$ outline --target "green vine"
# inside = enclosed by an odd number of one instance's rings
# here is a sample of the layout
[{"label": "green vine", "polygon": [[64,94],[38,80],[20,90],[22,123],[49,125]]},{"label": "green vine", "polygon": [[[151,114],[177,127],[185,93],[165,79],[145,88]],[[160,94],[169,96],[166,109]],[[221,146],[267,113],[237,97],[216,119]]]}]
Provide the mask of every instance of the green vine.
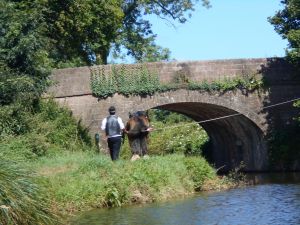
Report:
[{"label": "green vine", "polygon": [[156,92],[160,91],[160,86],[159,77],[157,73],[150,72],[145,66],[139,66],[130,68],[123,65],[119,67],[113,66],[111,71],[107,72],[105,71],[104,67],[96,69],[91,73],[91,88],[94,95],[101,98],[105,98],[114,94],[117,93],[127,96],[132,95],[152,95]]},{"label": "green vine", "polygon": [[232,79],[226,78],[222,80],[214,81],[210,82],[204,81],[200,83],[192,82],[188,83],[188,85],[187,89],[192,90],[201,90],[210,92],[215,91],[219,91],[223,92],[238,89],[250,91],[253,91],[260,88],[264,86],[264,84],[263,80],[253,75],[254,76],[249,76],[237,77]]},{"label": "green vine", "polygon": [[132,95],[142,95],[140,96],[152,95],[158,92],[163,92],[180,89],[195,90],[208,92],[219,91],[223,92],[238,89],[252,91],[263,87],[264,81],[255,75],[250,75],[238,77],[232,79],[228,78],[221,80],[209,82],[205,81],[200,82],[190,81],[185,75],[179,74],[175,74],[173,81],[167,84],[160,83],[158,73],[149,70],[146,66],[142,65],[136,66],[132,65],[130,66],[122,65],[117,67],[113,65],[111,70],[107,71],[104,67],[98,67],[93,70],[91,74],[91,85],[92,93],[97,97],[102,98],[106,98],[116,93],[127,96]]}]

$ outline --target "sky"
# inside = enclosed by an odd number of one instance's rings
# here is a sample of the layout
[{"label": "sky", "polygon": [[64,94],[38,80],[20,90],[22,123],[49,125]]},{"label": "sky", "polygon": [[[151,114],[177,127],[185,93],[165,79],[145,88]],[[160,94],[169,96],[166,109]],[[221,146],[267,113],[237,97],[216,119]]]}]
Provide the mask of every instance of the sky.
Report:
[{"label": "sky", "polygon": [[211,6],[209,9],[202,7],[200,2],[187,23],[181,24],[176,23],[175,27],[170,22],[151,16],[150,20],[153,25],[152,29],[157,36],[156,43],[163,47],[169,48],[171,52],[171,58],[178,61],[201,60],[226,59],[253,58],[276,57],[281,57],[285,55],[285,48],[287,48],[288,42],[282,39],[280,35],[275,32],[274,27],[267,20],[268,17],[275,15],[276,12],[284,7],[279,0],[210,0]]}]

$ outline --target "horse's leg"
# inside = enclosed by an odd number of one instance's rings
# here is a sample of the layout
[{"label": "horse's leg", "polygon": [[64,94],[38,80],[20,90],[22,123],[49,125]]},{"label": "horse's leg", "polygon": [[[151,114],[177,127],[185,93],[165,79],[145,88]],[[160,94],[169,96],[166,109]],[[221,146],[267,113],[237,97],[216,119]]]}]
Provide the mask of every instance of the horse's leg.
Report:
[{"label": "horse's leg", "polygon": [[147,137],[146,136],[142,136],[144,137],[141,137],[141,144],[140,142],[141,146],[142,156],[147,155],[148,151],[147,141]]},{"label": "horse's leg", "polygon": [[140,158],[139,155],[139,142],[138,138],[131,138],[131,140],[129,141],[132,153],[131,161],[135,161],[136,159]]}]

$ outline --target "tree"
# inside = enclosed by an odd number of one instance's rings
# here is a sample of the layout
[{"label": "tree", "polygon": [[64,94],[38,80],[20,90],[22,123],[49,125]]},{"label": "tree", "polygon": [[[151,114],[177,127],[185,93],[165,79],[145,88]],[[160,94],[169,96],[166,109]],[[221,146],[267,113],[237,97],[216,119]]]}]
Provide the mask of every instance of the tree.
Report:
[{"label": "tree", "polygon": [[[13,17],[19,14],[22,14],[20,18],[26,19],[19,24],[26,24],[30,27],[33,21],[29,21],[24,15],[25,14],[30,18],[34,18],[41,30],[42,40],[47,39],[45,48],[49,57],[53,62],[55,67],[76,66],[107,63],[107,58],[112,49],[115,55],[120,53],[122,49],[127,49],[127,54],[134,57],[138,61],[151,61],[168,59],[170,55],[170,51],[154,44],[156,35],[152,32],[150,23],[145,17],[146,15],[153,14],[165,19],[169,19],[183,23],[190,17],[195,5],[200,1],[205,6],[209,6],[208,0],[158,0],[154,1],[144,0],[62,0],[25,0],[21,1],[9,0],[7,1],[1,0],[6,9],[9,8],[12,14],[3,21],[12,21]],[[27,12],[34,12],[32,15]]]},{"label": "tree", "polygon": [[107,1],[99,0],[66,0],[62,1],[58,0],[48,0],[47,22],[49,27],[48,36],[55,41],[57,50],[55,57],[60,64],[72,61],[87,65],[94,63],[98,64],[107,63],[106,59],[109,53],[111,44],[116,38],[122,26],[122,22],[124,15],[121,8],[122,1],[118,0],[111,0]]},{"label": "tree", "polygon": [[49,49],[52,49],[53,44],[45,34],[47,27],[43,13],[46,5],[36,1],[12,1],[0,0],[0,81],[0,105],[9,104],[14,101],[19,100],[24,103],[29,103],[28,99],[32,99],[39,96],[44,90],[47,85],[47,78],[50,73],[51,68],[53,64],[52,60],[49,56]]},{"label": "tree", "polygon": [[278,11],[273,17],[269,18],[269,22],[275,27],[275,31],[283,37],[283,38],[288,40],[289,46],[287,51],[287,55],[291,62],[299,68],[300,66],[300,0],[283,0],[280,2],[284,5],[284,9]]},{"label": "tree", "polygon": [[[106,64],[109,53],[113,50],[114,55],[119,55],[122,49],[126,49],[128,55],[132,56],[138,61],[151,61],[168,59],[170,55],[170,51],[155,44],[155,36],[152,31],[150,22],[144,18],[146,15],[153,14],[165,19],[170,18],[183,24],[191,14],[185,15],[194,9],[194,5],[200,0],[161,0],[157,1],[141,0],[110,0],[106,1],[96,0],[68,0],[64,1],[54,0],[48,0],[50,11],[47,17],[51,27],[49,35],[55,40],[58,46],[60,58],[68,60],[74,59],[75,55],[80,58],[88,64]],[[208,0],[202,0],[203,5],[209,6]]]}]

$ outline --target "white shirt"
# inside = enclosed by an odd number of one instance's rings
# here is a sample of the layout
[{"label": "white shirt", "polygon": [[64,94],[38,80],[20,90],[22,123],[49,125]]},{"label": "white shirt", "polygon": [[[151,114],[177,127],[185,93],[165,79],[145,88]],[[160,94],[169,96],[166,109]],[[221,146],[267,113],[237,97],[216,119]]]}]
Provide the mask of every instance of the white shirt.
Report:
[{"label": "white shirt", "polygon": [[[124,124],[121,118],[119,117],[117,117],[118,122],[121,130],[125,128]],[[101,129],[102,130],[104,131],[106,128],[107,118],[105,118],[102,120]],[[114,137],[121,136],[121,134],[117,134],[119,135],[114,135],[108,137]]]}]

